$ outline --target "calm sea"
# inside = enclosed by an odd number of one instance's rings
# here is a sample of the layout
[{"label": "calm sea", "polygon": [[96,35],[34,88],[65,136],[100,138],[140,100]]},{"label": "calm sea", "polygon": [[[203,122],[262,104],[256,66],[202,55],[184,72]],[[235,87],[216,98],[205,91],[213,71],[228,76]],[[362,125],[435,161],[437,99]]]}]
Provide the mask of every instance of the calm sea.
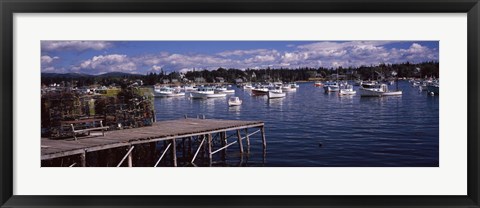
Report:
[{"label": "calm sea", "polygon": [[[406,81],[400,81],[398,87],[404,92],[402,97],[367,98],[358,96],[340,97],[336,93],[326,94],[322,88],[314,87],[312,82],[300,83],[300,88],[294,92],[288,92],[285,98],[269,100],[266,96],[252,96],[249,91],[234,87],[235,93],[223,98],[216,98],[204,100],[193,100],[185,97],[177,98],[155,98],[155,105],[157,121],[183,118],[184,114],[192,118],[202,114],[207,118],[242,120],[261,120],[265,122],[267,145],[266,154],[263,153],[260,134],[252,135],[250,152],[242,155],[238,153],[238,146],[234,145],[227,150],[227,155],[215,154],[213,166],[256,166],[279,167],[433,167],[439,166],[439,97],[429,95],[414,88]],[[240,107],[228,107],[227,99],[231,96],[238,96],[244,102]],[[199,157],[197,165],[202,166],[208,165]],[[389,87],[395,89],[395,85]]]}]

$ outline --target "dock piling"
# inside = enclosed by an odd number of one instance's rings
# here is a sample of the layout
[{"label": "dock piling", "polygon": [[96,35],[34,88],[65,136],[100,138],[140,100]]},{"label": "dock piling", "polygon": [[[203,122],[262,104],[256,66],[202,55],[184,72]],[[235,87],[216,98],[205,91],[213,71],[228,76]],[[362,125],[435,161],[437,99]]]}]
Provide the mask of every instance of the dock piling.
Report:
[{"label": "dock piling", "polygon": [[81,163],[81,167],[86,167],[86,151],[84,151],[80,156]]},{"label": "dock piling", "polygon": [[240,132],[240,130],[237,130],[238,144],[239,142],[240,153],[243,153],[243,149],[242,140]]},{"label": "dock piling", "polygon": [[173,166],[176,167],[177,167],[177,163],[176,150],[176,142],[175,140],[177,139],[172,139],[172,154]]},{"label": "dock piling", "polygon": [[247,144],[247,149],[248,147],[247,151],[248,150],[250,146],[250,142],[248,132],[248,128],[245,128],[245,132]]},{"label": "dock piling", "polygon": [[131,152],[129,155],[128,153],[128,162],[127,160],[128,163],[128,167],[133,167],[132,154]]},{"label": "dock piling", "polygon": [[264,126],[263,126],[260,128],[262,137],[263,149],[266,150],[266,142],[265,133]]},{"label": "dock piling", "polygon": [[213,163],[212,162],[212,135],[210,134],[208,134],[208,148],[209,164]]}]

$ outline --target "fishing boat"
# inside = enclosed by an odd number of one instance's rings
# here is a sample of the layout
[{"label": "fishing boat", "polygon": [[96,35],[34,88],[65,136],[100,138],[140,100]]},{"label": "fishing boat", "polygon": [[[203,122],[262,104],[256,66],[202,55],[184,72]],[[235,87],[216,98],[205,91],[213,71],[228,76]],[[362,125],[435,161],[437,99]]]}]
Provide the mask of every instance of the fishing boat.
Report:
[{"label": "fishing boat", "polygon": [[183,87],[183,91],[186,92],[190,92],[195,91],[198,89],[194,86],[188,85],[184,86]]},{"label": "fishing boat", "polygon": [[283,86],[282,87],[282,91],[287,92],[292,91],[296,91],[297,89],[296,84],[292,84],[294,83],[290,84],[287,84]]},{"label": "fishing boat", "polygon": [[260,96],[261,95],[267,95],[269,90],[266,86],[260,85],[256,87],[251,90],[252,91],[252,95]]},{"label": "fishing boat", "polygon": [[341,89],[340,88],[337,82],[328,82],[324,84],[324,89],[325,93],[333,92],[337,92]]},{"label": "fishing boat", "polygon": [[387,88],[389,87],[385,84],[367,83],[363,83],[361,87],[359,88],[359,92],[360,96],[365,97],[373,97],[392,96],[398,96],[402,95],[402,91],[398,90],[395,91],[391,91]]},{"label": "fishing boat", "polygon": [[226,97],[226,94],[220,93],[215,93],[215,92],[214,88],[210,87],[199,87],[197,90],[190,93],[190,97],[194,99],[200,99],[213,98]]},{"label": "fishing boat", "polygon": [[280,92],[275,92],[269,91],[268,94],[268,98],[271,99],[278,98],[282,98],[286,96],[286,93]]},{"label": "fishing boat", "polygon": [[347,85],[342,89],[340,89],[339,94],[340,95],[355,95],[356,93],[357,92],[353,90],[353,86],[351,85]]},{"label": "fishing boat", "polygon": [[237,97],[230,97],[228,101],[228,105],[231,106],[238,106],[242,104],[242,100],[241,100]]},{"label": "fishing boat", "polygon": [[281,88],[277,86],[278,87],[271,88],[269,89],[268,94],[268,98],[271,99],[278,98],[282,98],[286,96],[286,93],[283,92]]},{"label": "fishing boat", "polygon": [[235,93],[235,90],[230,90],[225,87],[218,87],[214,89],[214,92],[217,93],[223,93],[225,94],[230,93]]},{"label": "fishing boat", "polygon": [[317,80],[314,84],[315,87],[323,87],[324,85],[322,82],[318,81]]},{"label": "fishing boat", "polygon": [[158,88],[155,88],[154,91],[154,96],[157,97],[176,97],[185,96],[185,93],[181,92],[179,89],[175,89],[170,87],[162,87]]},{"label": "fishing boat", "polygon": [[244,90],[252,90],[252,88],[253,88],[251,84],[245,84],[243,87]]}]

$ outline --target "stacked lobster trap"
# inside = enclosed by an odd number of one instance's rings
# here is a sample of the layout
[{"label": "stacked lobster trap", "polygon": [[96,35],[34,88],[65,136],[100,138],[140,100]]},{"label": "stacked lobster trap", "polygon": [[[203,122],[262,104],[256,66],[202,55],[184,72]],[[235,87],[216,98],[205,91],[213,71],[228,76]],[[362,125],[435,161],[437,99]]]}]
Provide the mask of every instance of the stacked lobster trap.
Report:
[{"label": "stacked lobster trap", "polygon": [[[98,94],[88,95],[90,94],[83,94],[75,90],[66,88],[42,93],[41,102],[41,127],[42,137],[51,138],[64,138],[73,136],[70,126],[64,124],[68,122],[87,120],[101,120],[103,126],[108,126],[110,130],[141,127],[144,126],[151,126],[155,120],[153,97],[152,93],[138,87],[128,86],[119,91],[116,95],[109,96]],[[75,129],[89,128],[93,124],[79,122]]]}]

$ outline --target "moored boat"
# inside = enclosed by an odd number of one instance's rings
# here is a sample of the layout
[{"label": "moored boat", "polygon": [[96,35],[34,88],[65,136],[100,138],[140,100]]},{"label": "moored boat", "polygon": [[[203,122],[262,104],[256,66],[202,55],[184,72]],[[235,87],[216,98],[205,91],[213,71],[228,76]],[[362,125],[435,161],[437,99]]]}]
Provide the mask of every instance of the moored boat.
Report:
[{"label": "moored boat", "polygon": [[337,92],[341,89],[340,88],[337,82],[329,82],[325,83],[323,88],[324,88],[325,93],[333,92]]},{"label": "moored boat", "polygon": [[242,100],[241,100],[237,97],[230,97],[228,101],[228,105],[231,106],[238,106],[242,104]]},{"label": "moored boat", "polygon": [[244,90],[252,90],[253,88],[251,84],[245,84],[243,87]]},{"label": "moored boat", "polygon": [[214,92],[217,93],[235,93],[235,90],[230,90],[225,87],[219,87],[215,88]]},{"label": "moored boat", "polygon": [[341,89],[340,88],[339,95],[355,95],[356,93],[357,92],[353,90],[353,86],[351,85],[346,85],[345,88]]},{"label": "moored boat", "polygon": [[281,87],[282,91],[287,92],[292,91],[296,91],[297,89],[296,84],[287,84]]},{"label": "moored boat", "polygon": [[263,86],[258,86],[256,87],[251,90],[252,94],[257,96],[262,95],[267,95],[269,90],[267,87]]},{"label": "moored boat", "polygon": [[286,93],[282,92],[274,91],[269,91],[268,94],[268,98],[271,99],[278,98],[282,98],[286,96]]},{"label": "moored boat", "polygon": [[200,87],[195,91],[191,92],[190,97],[194,99],[200,99],[211,98],[226,97],[226,94],[220,93],[216,94],[215,92],[214,94],[214,88],[208,87]]},{"label": "moored boat", "polygon": [[154,96],[157,97],[178,97],[186,95],[178,89],[176,89],[168,87],[161,87],[159,88],[155,88],[154,91]]},{"label": "moored boat", "polygon": [[359,88],[359,92],[360,96],[365,97],[373,97],[392,96],[398,96],[402,95],[402,91],[398,90],[394,91],[391,91],[389,90],[387,85],[385,84],[379,84],[381,85],[369,83],[365,83]]}]

